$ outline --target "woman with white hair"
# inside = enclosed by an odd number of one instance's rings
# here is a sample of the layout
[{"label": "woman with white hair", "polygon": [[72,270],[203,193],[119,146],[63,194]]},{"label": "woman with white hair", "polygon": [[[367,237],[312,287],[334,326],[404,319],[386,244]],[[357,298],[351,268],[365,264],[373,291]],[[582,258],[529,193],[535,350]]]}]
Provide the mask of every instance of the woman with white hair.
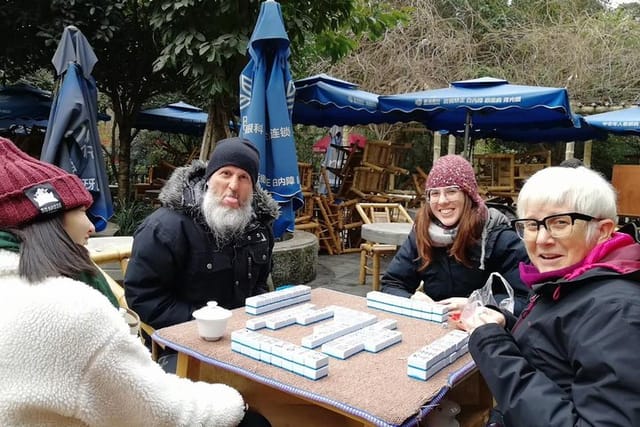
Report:
[{"label": "woman with white hair", "polygon": [[586,168],[550,167],[537,172],[524,185],[519,195],[517,205],[519,219],[513,221],[514,228],[525,244],[532,265],[520,264],[521,279],[534,291],[529,304],[518,318],[486,308],[462,325],[471,333],[469,350],[493,394],[507,426],[640,426],[640,381],[636,373],[640,348],[640,246],[631,235],[617,232],[616,196],[613,187],[598,173]]}]

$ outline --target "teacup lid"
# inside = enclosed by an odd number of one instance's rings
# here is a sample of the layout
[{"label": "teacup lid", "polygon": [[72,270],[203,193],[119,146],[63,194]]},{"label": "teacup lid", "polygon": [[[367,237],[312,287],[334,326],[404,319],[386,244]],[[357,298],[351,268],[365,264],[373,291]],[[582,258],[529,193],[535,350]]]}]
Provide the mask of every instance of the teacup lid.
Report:
[{"label": "teacup lid", "polygon": [[206,320],[218,320],[227,319],[231,316],[232,312],[231,311],[219,306],[216,301],[208,301],[207,305],[193,312],[193,317],[197,319]]}]

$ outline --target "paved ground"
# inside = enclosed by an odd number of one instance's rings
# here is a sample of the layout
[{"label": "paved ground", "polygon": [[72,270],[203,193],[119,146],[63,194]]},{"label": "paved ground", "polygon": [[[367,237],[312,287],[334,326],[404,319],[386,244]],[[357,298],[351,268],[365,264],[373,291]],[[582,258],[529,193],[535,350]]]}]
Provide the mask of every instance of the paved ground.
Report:
[{"label": "paved ground", "polygon": [[[347,253],[339,255],[319,255],[316,279],[306,284],[312,287],[322,287],[361,296],[366,296],[366,293],[372,289],[372,280],[371,276],[367,276],[366,285],[358,285],[360,257],[360,253]],[[381,271],[384,271],[391,258],[382,258],[381,265]]]}]

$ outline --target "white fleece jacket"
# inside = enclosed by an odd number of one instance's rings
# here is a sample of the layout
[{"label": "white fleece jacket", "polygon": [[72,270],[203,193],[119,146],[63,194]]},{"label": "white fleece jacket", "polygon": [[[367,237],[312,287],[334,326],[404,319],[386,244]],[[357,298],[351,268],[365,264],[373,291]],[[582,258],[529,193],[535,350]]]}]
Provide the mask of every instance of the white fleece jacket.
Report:
[{"label": "white fleece jacket", "polygon": [[0,290],[3,302],[0,311],[0,426],[237,426],[244,415],[244,400],[235,389],[221,384],[196,383],[164,372],[150,357],[148,350],[133,336],[119,314],[104,296],[87,285],[67,278],[52,278],[34,286],[17,276],[18,254],[0,250]]}]

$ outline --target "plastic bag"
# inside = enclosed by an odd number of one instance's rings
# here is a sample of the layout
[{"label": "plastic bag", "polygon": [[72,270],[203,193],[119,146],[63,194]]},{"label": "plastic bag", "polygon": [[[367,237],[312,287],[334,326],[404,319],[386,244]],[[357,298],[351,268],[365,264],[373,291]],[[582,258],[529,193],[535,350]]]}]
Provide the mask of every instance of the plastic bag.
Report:
[{"label": "plastic bag", "polygon": [[[492,305],[513,313],[515,301],[513,289],[507,280],[499,273],[493,271],[488,278],[485,284],[482,288],[474,290],[468,298],[467,302],[460,315],[460,320],[469,322],[476,316],[479,309],[487,305]],[[508,296],[497,303],[493,292],[494,278],[499,278]]]}]

